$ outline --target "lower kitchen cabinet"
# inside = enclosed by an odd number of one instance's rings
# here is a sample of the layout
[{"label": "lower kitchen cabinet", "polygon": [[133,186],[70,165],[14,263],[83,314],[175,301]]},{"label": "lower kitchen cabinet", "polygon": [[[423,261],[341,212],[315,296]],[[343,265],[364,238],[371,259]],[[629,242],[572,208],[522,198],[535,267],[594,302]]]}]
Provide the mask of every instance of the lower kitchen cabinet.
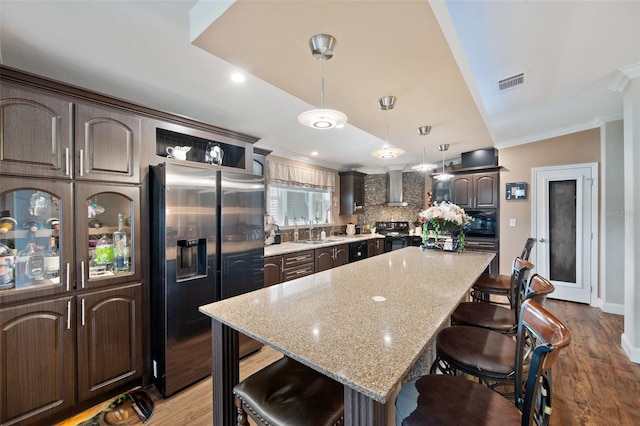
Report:
[{"label": "lower kitchen cabinet", "polygon": [[264,258],[264,287],[268,287],[272,285],[277,284],[282,282],[282,274],[283,256],[272,256]]},{"label": "lower kitchen cabinet", "polygon": [[91,292],[77,295],[77,316],[78,398],[79,402],[97,395],[117,388],[142,376],[142,283],[138,283],[111,289]]},{"label": "lower kitchen cabinet", "polygon": [[306,250],[282,255],[265,257],[264,260],[265,265],[264,270],[264,287],[266,287],[315,273],[314,254],[314,250]]},{"label": "lower kitchen cabinet", "polygon": [[314,250],[307,250],[283,255],[283,260],[282,281],[284,282],[308,275],[313,274],[315,271],[314,259],[315,260]]},{"label": "lower kitchen cabinet", "polygon": [[75,381],[76,377],[75,336],[76,329],[74,320],[73,297],[70,296],[0,309],[0,362],[2,386],[0,386],[0,424],[18,424],[22,425],[51,424],[50,420],[60,413],[75,405]]},{"label": "lower kitchen cabinet", "polygon": [[76,404],[93,397],[104,395],[142,377],[142,283],[136,283],[115,288],[7,307],[0,309],[0,375],[2,383],[0,387],[0,424],[38,425],[54,423],[63,412],[69,413]]},{"label": "lower kitchen cabinet", "polygon": [[371,239],[367,241],[367,257],[371,257],[380,254],[384,253],[385,248],[384,247],[384,239],[382,238],[374,238],[376,239]]},{"label": "lower kitchen cabinet", "polygon": [[349,261],[349,244],[341,244],[333,246],[315,249],[315,272],[319,272],[343,265],[347,264]]}]

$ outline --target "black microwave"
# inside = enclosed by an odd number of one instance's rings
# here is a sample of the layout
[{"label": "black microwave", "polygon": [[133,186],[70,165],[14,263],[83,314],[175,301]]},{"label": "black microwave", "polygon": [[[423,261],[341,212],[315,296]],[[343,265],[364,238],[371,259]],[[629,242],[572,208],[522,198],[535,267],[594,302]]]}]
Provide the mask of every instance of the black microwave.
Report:
[{"label": "black microwave", "polygon": [[496,238],[498,229],[498,211],[494,209],[488,209],[486,210],[465,210],[466,213],[474,219],[471,222],[465,226],[465,234],[469,237],[473,237]]}]

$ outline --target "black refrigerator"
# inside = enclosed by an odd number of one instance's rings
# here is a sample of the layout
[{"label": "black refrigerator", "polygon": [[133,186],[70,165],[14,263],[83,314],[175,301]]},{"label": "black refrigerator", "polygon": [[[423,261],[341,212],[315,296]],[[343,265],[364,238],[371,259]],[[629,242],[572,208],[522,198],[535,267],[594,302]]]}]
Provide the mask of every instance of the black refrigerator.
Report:
[{"label": "black refrigerator", "polygon": [[[151,343],[153,376],[155,384],[164,396],[169,396],[211,374],[211,323],[209,318],[198,311],[198,306],[258,289],[263,287],[264,255],[264,177],[172,163],[164,163],[151,168],[151,248]],[[258,349],[260,344],[241,335],[241,357]]]}]

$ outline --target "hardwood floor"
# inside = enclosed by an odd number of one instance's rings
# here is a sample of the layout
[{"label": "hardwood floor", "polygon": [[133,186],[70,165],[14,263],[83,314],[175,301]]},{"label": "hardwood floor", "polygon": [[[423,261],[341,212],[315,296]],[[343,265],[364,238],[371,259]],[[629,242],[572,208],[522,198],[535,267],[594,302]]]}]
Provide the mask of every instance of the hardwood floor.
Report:
[{"label": "hardwood floor", "polygon": [[[620,347],[620,339],[623,329],[623,316],[606,314],[598,309],[584,305],[552,300],[548,300],[546,307],[567,325],[572,335],[572,343],[560,356],[553,371],[553,408],[550,426],[584,425],[593,426],[621,425],[625,426],[640,425],[640,365],[630,362]],[[162,399],[154,387],[148,390],[156,402],[155,413],[147,424],[155,426],[167,426],[182,425],[197,426],[212,425],[212,412],[211,379],[207,379],[168,399]],[[240,369],[241,379],[279,358],[279,353],[266,346],[260,351],[242,361]]]}]

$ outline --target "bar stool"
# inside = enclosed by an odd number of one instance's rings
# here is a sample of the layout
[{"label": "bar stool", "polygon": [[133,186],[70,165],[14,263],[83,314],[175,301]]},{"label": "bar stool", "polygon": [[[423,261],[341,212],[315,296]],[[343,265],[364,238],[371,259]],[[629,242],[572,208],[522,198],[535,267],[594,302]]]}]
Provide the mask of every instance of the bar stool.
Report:
[{"label": "bar stool", "polygon": [[[550,414],[550,394],[545,395],[541,388],[545,372],[551,369],[561,350],[567,347],[571,340],[570,333],[563,323],[533,300],[528,300],[523,303],[519,333],[527,336],[526,341],[531,343],[531,357],[526,369],[523,362],[518,363],[514,379],[516,388],[515,404],[497,393],[479,384],[463,378],[449,375],[426,375],[405,384],[401,389],[396,400],[396,410],[397,426],[456,425],[489,425],[494,426],[519,424],[525,426],[547,424]],[[524,350],[525,342],[518,347],[520,351]]]},{"label": "bar stool", "polygon": [[480,327],[490,329],[504,334],[515,335],[517,331],[520,309],[524,300],[529,299],[535,300],[539,305],[544,306],[547,295],[553,292],[555,288],[552,283],[537,273],[527,281],[527,278],[530,268],[521,272],[517,280],[517,285],[519,290],[515,292],[515,297],[512,298],[513,304],[512,309],[489,303],[463,302],[458,305],[451,316],[451,325],[463,325]]},{"label": "bar stool", "polygon": [[[528,336],[522,333],[525,331],[521,325],[523,319],[520,315],[517,333],[515,337],[492,330],[473,326],[455,326],[446,328],[438,332],[436,336],[436,356],[430,371],[432,375],[438,370],[445,374],[450,374],[454,375],[465,374],[476,377],[478,381],[507,397],[513,395],[514,383],[518,362],[525,362],[530,353],[522,350]],[[544,279],[540,278],[535,281],[547,287]],[[551,389],[550,377],[544,387]]]},{"label": "bar stool", "polygon": [[316,371],[286,356],[248,377],[233,388],[237,413],[237,426],[248,426],[247,414],[260,425],[317,426],[335,426],[343,424],[344,408],[344,390],[343,385]]},{"label": "bar stool", "polygon": [[[503,296],[509,298],[509,303],[501,303],[505,305],[511,303],[511,285],[510,276],[502,275],[491,275],[487,273],[483,273],[476,281],[472,287],[471,296],[474,301],[486,302],[490,300],[490,295]],[[535,238],[528,238],[526,242],[519,258],[525,261],[528,261],[532,249],[536,242]]]}]

